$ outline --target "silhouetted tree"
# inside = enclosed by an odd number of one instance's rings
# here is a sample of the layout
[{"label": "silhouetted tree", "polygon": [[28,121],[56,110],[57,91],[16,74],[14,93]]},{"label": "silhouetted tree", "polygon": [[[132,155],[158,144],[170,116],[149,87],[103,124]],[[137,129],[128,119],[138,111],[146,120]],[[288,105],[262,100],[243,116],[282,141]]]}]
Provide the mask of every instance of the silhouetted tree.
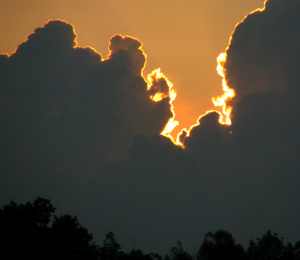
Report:
[{"label": "silhouetted tree", "polygon": [[[262,237],[263,238],[257,238],[255,243],[253,240],[250,240],[248,250],[247,248],[247,253],[248,259],[252,260],[282,260],[285,252],[285,248],[283,240],[283,238],[279,238],[277,234],[276,233],[272,234],[271,231],[267,231]],[[287,250],[286,253],[288,254]]]},{"label": "silhouetted tree", "polygon": [[162,260],[162,258],[159,254],[155,253],[150,253],[150,257],[151,256],[153,260]]},{"label": "silhouetted tree", "polygon": [[11,232],[24,231],[30,232],[34,232],[41,228],[46,228],[50,222],[52,214],[55,212],[55,208],[50,204],[50,200],[44,199],[39,197],[32,203],[28,202],[24,204],[17,205],[13,200],[8,205],[4,205],[2,210],[0,210],[1,226],[1,231]]},{"label": "silhouetted tree", "polygon": [[171,260],[170,256],[167,254],[164,256],[164,260]]},{"label": "silhouetted tree", "polygon": [[210,232],[206,233],[203,241],[198,251],[197,256],[197,260],[218,260],[223,259],[240,260],[245,259],[245,255],[243,247],[235,242],[234,238],[232,236],[229,232],[223,230],[219,230],[214,233]]},{"label": "silhouetted tree", "polygon": [[283,253],[282,260],[295,260],[295,250],[294,246],[290,243],[288,243],[285,247]]},{"label": "silhouetted tree", "polygon": [[93,237],[86,228],[82,227],[78,222],[77,217],[73,217],[69,215],[64,215],[59,217],[54,216],[54,220],[52,226],[52,237],[55,244],[56,249],[62,259],[74,259],[78,260],[95,259],[99,259],[100,253],[99,247],[92,243]]},{"label": "silhouetted tree", "polygon": [[[0,237],[2,242],[0,245],[1,253],[6,256],[6,259],[25,259],[27,258],[32,260],[41,259],[87,260],[95,260],[99,259],[99,248],[92,241],[93,237],[88,231],[79,224],[76,217],[72,217],[68,215],[60,216],[62,217],[53,216],[55,209],[51,204],[49,200],[39,197],[32,203],[20,204],[18,205],[12,201],[7,205],[0,209]],[[51,227],[49,225],[52,218],[54,219]]]},{"label": "silhouetted tree", "polygon": [[120,259],[123,260],[162,260],[161,256],[160,256],[157,254],[152,253],[148,254],[144,254],[142,250],[136,250],[134,249],[127,253],[122,252],[121,255]]},{"label": "silhouetted tree", "polygon": [[165,258],[165,260],[167,259],[176,260],[191,260],[193,259],[191,255],[183,249],[182,244],[182,242],[178,240],[176,243],[176,246],[171,248],[171,256],[166,255]]},{"label": "silhouetted tree", "polygon": [[47,251],[47,247],[49,244],[51,235],[48,226],[55,209],[50,203],[50,200],[39,197],[32,203],[28,202],[24,204],[17,205],[13,200],[7,205],[3,206],[3,209],[0,209],[0,235],[2,243],[1,244],[1,253],[4,255],[9,255],[8,259],[17,259],[26,256],[31,256],[31,259],[36,259],[41,257]]},{"label": "silhouetted tree", "polygon": [[115,239],[114,234],[111,232],[110,232],[106,234],[106,238],[105,239],[103,242],[103,247],[100,248],[100,256],[101,260],[116,260],[120,259],[121,252],[120,249],[120,244],[117,243]]},{"label": "silhouetted tree", "polygon": [[[111,232],[107,233],[102,247],[97,246],[93,241],[93,235],[88,230],[80,225],[76,217],[67,214],[59,217],[54,215],[55,209],[52,205],[49,200],[39,197],[32,203],[18,204],[13,201],[6,205],[0,211],[0,237],[1,241],[0,245],[1,259],[12,259],[51,260],[55,259],[72,260],[162,260],[163,258],[158,254],[153,253],[145,254],[141,249],[133,249],[128,253],[121,251],[120,244],[116,242],[115,235]],[[196,258],[198,260],[218,260],[222,259],[239,260],[300,260],[300,241],[296,242],[294,247],[290,242],[285,247],[283,238],[279,238],[277,234],[268,231],[260,238],[249,241],[249,246],[246,253],[241,245],[237,244],[229,231],[219,230],[214,233],[210,232],[206,233],[203,241],[199,248]],[[184,250],[181,241],[177,240],[176,246],[172,247],[170,255],[165,255],[164,260],[193,260],[192,256]]]},{"label": "silhouetted tree", "polygon": [[294,252],[294,260],[300,260],[300,241],[298,241],[295,243]]}]

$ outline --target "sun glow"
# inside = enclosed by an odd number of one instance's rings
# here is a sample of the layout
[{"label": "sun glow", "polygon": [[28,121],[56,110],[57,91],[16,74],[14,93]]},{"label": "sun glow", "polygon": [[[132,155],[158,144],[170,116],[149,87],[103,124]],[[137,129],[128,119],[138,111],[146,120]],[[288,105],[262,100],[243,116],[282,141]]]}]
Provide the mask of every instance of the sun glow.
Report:
[{"label": "sun glow", "polygon": [[164,98],[169,98],[169,104],[171,105],[171,109],[173,116],[168,121],[168,122],[165,127],[161,133],[161,135],[167,136],[168,137],[174,142],[173,138],[170,134],[173,130],[179,123],[175,119],[175,114],[174,107],[172,103],[175,99],[177,94],[175,90],[173,89],[173,85],[160,70],[160,68],[157,69],[153,70],[147,77],[148,83],[147,90],[153,92],[153,94],[149,96],[153,101],[158,102],[160,101]]},{"label": "sun glow", "polygon": [[[232,108],[227,106],[227,102],[232,98],[236,95],[235,94],[234,90],[229,88],[226,81],[225,76],[224,68],[224,64],[226,60],[226,53],[222,53],[218,56],[217,61],[218,65],[217,66],[217,70],[218,74],[222,77],[222,85],[224,93],[222,96],[216,98],[212,98],[213,103],[215,106],[219,106],[222,107],[222,113],[218,111],[212,110],[208,111],[203,115],[201,115],[197,121],[197,123],[193,125],[187,131],[185,128],[181,130],[181,132],[177,135],[176,144],[184,147],[184,138],[189,136],[192,129],[200,125],[200,119],[206,115],[212,112],[216,112],[220,115],[219,119],[219,123],[225,125],[231,125],[231,121],[230,116],[231,118],[231,112]],[[225,114],[225,119],[224,117]]]},{"label": "sun glow", "polygon": [[[218,74],[222,77],[222,88],[224,92],[224,95],[212,99],[213,104],[217,107],[222,107],[222,112],[211,110],[200,116],[196,124],[192,125],[188,130],[185,128],[178,133],[177,138],[175,142],[170,134],[175,127],[180,123],[174,120],[175,115],[174,110],[172,103],[176,96],[176,92],[170,92],[170,96],[171,100],[170,102],[173,114],[173,118],[171,118],[165,128],[161,134],[167,136],[177,145],[184,146],[184,138],[189,136],[192,129],[200,124],[200,119],[204,116],[212,112],[216,112],[220,115],[219,119],[219,123],[223,125],[231,125],[231,115],[232,107],[229,106],[228,103],[235,95],[234,89],[229,88],[226,81],[224,65],[226,61],[227,55],[226,53],[231,43],[232,35],[229,39],[229,44],[225,52],[220,54],[217,59],[217,70]],[[262,12],[265,10],[266,0],[263,8],[259,8],[248,14],[244,18],[241,22],[236,24],[235,28],[247,18],[250,14],[257,12]],[[155,101],[158,101],[165,97],[163,93],[157,93],[150,98]],[[163,76],[165,79],[165,77],[161,72],[160,74],[160,69],[154,71],[148,75],[148,81],[150,82],[151,77],[157,72],[157,77]],[[166,79],[168,83],[170,83],[170,90],[172,89],[172,84]],[[230,130],[230,134],[232,133]]]},{"label": "sun glow", "polygon": [[231,107],[227,107],[226,104],[227,101],[235,96],[235,94],[234,90],[229,88],[226,81],[225,77],[224,68],[223,66],[226,60],[226,53],[222,53],[218,56],[217,60],[218,64],[217,69],[218,73],[222,78],[222,85],[224,93],[222,96],[216,98],[212,98],[212,100],[215,106],[219,106],[222,107],[222,111],[226,118],[224,122],[223,117],[220,117],[220,123],[230,125],[231,123],[230,114],[232,109]]},{"label": "sun glow", "polygon": [[[229,88],[225,77],[224,64],[226,61],[227,55],[226,53],[231,43],[232,38],[232,34],[229,40],[229,44],[225,52],[220,54],[217,59],[217,70],[218,74],[222,77],[222,86],[224,93],[222,96],[216,98],[212,98],[212,100],[215,106],[223,107],[222,108],[222,112],[226,117],[224,121],[222,114],[219,121],[222,124],[231,125],[231,114],[232,108],[228,106],[227,102],[235,96],[235,93],[233,89]],[[264,2],[264,6],[263,8],[259,8],[251,12],[245,16],[243,20],[235,25],[235,30],[239,24],[243,23],[246,18],[250,15],[256,12],[262,12],[265,10],[265,6],[267,1]]]}]

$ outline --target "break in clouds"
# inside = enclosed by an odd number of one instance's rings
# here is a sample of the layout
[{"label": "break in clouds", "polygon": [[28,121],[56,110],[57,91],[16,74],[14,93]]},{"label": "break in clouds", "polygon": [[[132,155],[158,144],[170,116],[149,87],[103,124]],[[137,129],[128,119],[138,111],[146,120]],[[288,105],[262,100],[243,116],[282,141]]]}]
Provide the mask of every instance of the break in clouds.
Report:
[{"label": "break in clouds", "polygon": [[[184,146],[175,145],[169,138],[160,134],[173,117],[171,91],[166,78],[158,73],[152,77],[152,82],[147,82],[141,74],[147,60],[140,41],[132,37],[116,35],[111,38],[109,46],[110,54],[105,60],[94,49],[77,47],[76,36],[73,26],[63,21],[49,21],[44,27],[38,28],[9,56],[4,54],[0,56],[0,109],[1,201],[3,205],[11,199],[21,202],[40,196],[49,197],[59,208],[78,215],[79,219],[92,231],[96,239],[113,230],[121,244],[130,247],[128,238],[136,239],[139,247],[146,250],[163,251],[176,239],[181,239],[187,245],[194,245],[207,230],[227,229],[242,243],[270,229],[285,237],[289,241],[296,239],[300,230],[298,223],[300,216],[299,198],[300,168],[300,105],[300,2],[295,0],[270,0],[265,2],[265,8],[249,14],[234,30],[222,64],[227,86],[235,91],[235,97],[226,100],[226,106],[232,108],[230,125],[219,123],[220,112],[208,112],[200,117],[197,124],[188,131],[183,131],[179,139]],[[157,248],[163,244],[166,248]],[[159,99],[152,98],[157,94]]]}]

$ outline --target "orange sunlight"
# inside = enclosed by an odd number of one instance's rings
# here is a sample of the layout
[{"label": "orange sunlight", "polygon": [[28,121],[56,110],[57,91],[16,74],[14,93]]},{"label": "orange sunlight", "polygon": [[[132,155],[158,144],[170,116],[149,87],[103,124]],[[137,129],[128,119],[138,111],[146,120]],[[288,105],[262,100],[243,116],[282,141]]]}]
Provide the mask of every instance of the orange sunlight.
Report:
[{"label": "orange sunlight", "polygon": [[[189,130],[183,129],[178,133],[176,141],[174,139],[170,134],[177,125],[179,125],[179,122],[175,120],[175,114],[174,107],[172,102],[175,100],[177,93],[173,90],[173,85],[161,71],[160,68],[153,70],[147,77],[147,90],[153,92],[153,95],[149,95],[151,99],[156,102],[160,101],[164,98],[170,98],[169,104],[171,105],[171,109],[173,116],[168,122],[163,130],[160,134],[170,138],[174,144],[178,145],[183,146],[182,140],[179,139],[181,135],[185,137],[189,135],[191,130],[195,127],[199,125],[200,118],[206,115],[211,112],[216,112],[220,114],[219,123],[225,125],[231,125],[231,112],[232,108],[227,105],[227,102],[235,96],[234,90],[230,88],[227,84],[225,76],[224,67],[223,67],[227,57],[226,53],[228,46],[225,52],[220,54],[217,58],[217,70],[218,74],[222,77],[222,86],[224,93],[223,95],[212,99],[214,106],[218,107],[222,107],[222,112],[211,110],[208,111],[204,114],[199,117],[196,124],[192,125]],[[141,76],[144,77],[143,73],[146,63],[147,57],[142,48],[142,42],[138,39],[127,35],[125,36],[121,36],[123,40],[126,39],[134,39],[140,42],[139,50],[141,51],[145,58],[144,66],[141,71]],[[265,5],[263,8],[259,8],[248,14],[243,20],[252,13],[258,11],[262,12],[265,8]],[[112,51],[109,45],[109,50],[110,52],[107,59],[109,59],[112,54]],[[121,44],[117,47],[121,49],[127,48]],[[243,21],[239,23],[234,26],[236,27]],[[229,42],[229,46],[231,42],[231,36]]]},{"label": "orange sunlight", "polygon": [[[188,129],[190,130],[186,130],[186,128],[182,129],[177,135],[176,144],[179,145],[183,146],[183,141],[179,139],[182,134],[184,138],[189,136],[192,129],[200,124],[200,119],[204,116],[212,112],[217,112],[220,116],[219,122],[222,124],[230,125],[231,123],[230,115],[232,107],[227,107],[226,104],[227,101],[235,96],[235,94],[234,90],[229,88],[226,81],[225,77],[224,68],[223,66],[226,60],[226,53],[222,53],[218,56],[217,60],[218,66],[217,65],[217,70],[218,74],[222,77],[222,85],[224,93],[222,96],[216,98],[212,98],[213,103],[215,106],[219,106],[222,107],[222,113],[218,111],[212,110],[206,111],[206,113],[198,118],[197,123],[193,125]],[[225,120],[223,115],[223,114],[225,115]]]},{"label": "orange sunlight", "polygon": [[[199,122],[201,118],[211,112],[215,112],[219,113],[220,117],[219,122],[224,125],[231,125],[231,112],[232,108],[227,106],[227,102],[235,96],[235,93],[233,89],[229,88],[226,81],[224,69],[224,65],[227,57],[226,52],[229,47],[230,43],[231,43],[232,35],[231,35],[228,46],[225,52],[220,54],[217,58],[217,70],[218,74],[222,77],[222,86],[224,93],[223,95],[216,98],[212,98],[213,104],[217,107],[222,107],[222,113],[218,111],[212,110],[208,111],[203,115],[198,118],[197,123],[191,126],[188,130],[185,128],[180,131],[177,136],[176,143],[173,141],[176,144],[184,147],[183,142],[184,138],[189,136],[192,129],[200,124]],[[235,28],[247,18],[247,16],[258,11],[262,13],[265,9],[266,0],[263,8],[259,8],[253,11],[246,15],[242,21],[236,24]],[[223,113],[226,117],[224,119]]]},{"label": "orange sunlight", "polygon": [[[150,97],[153,101],[157,102],[163,99],[164,98],[169,97],[170,99],[169,104],[171,105],[171,109],[173,116],[174,117],[170,118],[168,122],[165,127],[161,133],[161,135],[168,137],[174,142],[173,138],[170,134],[175,127],[179,124],[178,121],[175,120],[175,116],[174,107],[172,103],[175,99],[177,94],[173,88],[173,84],[169,81],[163,73],[161,73],[160,68],[153,70],[147,77],[148,85],[147,89],[149,90],[153,88],[154,87],[157,91],[155,94],[150,96]],[[162,92],[162,88],[159,86],[162,84],[166,84],[168,89],[167,91]]]},{"label": "orange sunlight", "polygon": [[225,63],[226,59],[226,53],[222,53],[218,56],[217,60],[218,64],[217,69],[218,73],[222,78],[222,85],[224,93],[222,96],[216,98],[212,98],[212,100],[215,106],[219,106],[222,107],[222,111],[225,116],[226,114],[226,118],[224,122],[222,117],[220,117],[219,123],[224,124],[230,125],[231,121],[230,117],[231,109],[230,107],[226,107],[226,101],[227,101],[235,96],[234,90],[229,88],[226,81],[225,77],[223,64]]}]

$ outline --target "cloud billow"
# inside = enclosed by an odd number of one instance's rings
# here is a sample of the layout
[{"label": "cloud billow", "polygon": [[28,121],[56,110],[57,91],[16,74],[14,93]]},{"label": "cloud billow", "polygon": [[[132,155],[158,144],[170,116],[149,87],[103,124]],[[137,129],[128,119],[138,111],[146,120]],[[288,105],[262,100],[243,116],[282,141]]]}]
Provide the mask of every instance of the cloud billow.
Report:
[{"label": "cloud billow", "polygon": [[51,172],[58,171],[91,172],[96,173],[98,167],[103,163],[110,163],[119,161],[127,156],[127,152],[136,136],[141,134],[149,137],[162,131],[169,119],[173,116],[168,96],[157,103],[150,99],[151,94],[147,89],[147,83],[141,75],[146,61],[146,56],[141,49],[142,43],[137,39],[131,37],[116,35],[111,39],[109,47],[111,53],[107,59],[103,60],[100,54],[90,47],[82,48],[77,46],[76,40],[77,36],[72,25],[60,20],[50,20],[44,27],[38,28],[16,50],[12,55],[1,54],[0,59],[0,111],[1,154],[4,162],[1,167],[3,171],[31,171]]},{"label": "cloud billow", "polygon": [[[300,1],[282,1],[270,0],[265,2],[265,8],[251,13],[240,23],[236,27],[231,37],[230,43],[225,53],[226,57],[222,64],[226,83],[229,88],[234,90],[235,96],[225,101],[228,107],[232,107],[231,116],[232,125],[227,126],[223,125],[215,120],[215,128],[219,128],[222,136],[229,132],[231,141],[227,144],[225,149],[230,149],[232,158],[237,157],[246,161],[249,156],[253,158],[264,157],[268,154],[273,154],[275,158],[286,158],[282,161],[290,161],[291,155],[298,152],[298,135],[300,128],[299,120],[300,112],[298,102],[300,95],[299,89],[300,81],[299,73],[300,69],[300,53],[299,44],[300,38],[299,34],[300,30]],[[197,139],[196,134],[202,128],[206,128],[205,118],[212,117],[214,112],[201,116],[200,124],[192,128],[189,136],[184,138],[184,144],[187,148],[201,138],[208,140],[203,133]],[[212,151],[219,149],[218,144],[223,147],[223,141],[215,137],[211,143]],[[265,161],[271,165],[273,159]],[[294,165],[298,165],[295,160]]]},{"label": "cloud billow", "polygon": [[[299,46],[300,38],[300,5],[299,1],[290,0],[286,1],[276,0],[270,0],[265,2],[265,8],[257,10],[247,15],[241,23],[237,24],[225,53],[225,59],[221,62],[227,87],[234,91],[235,96],[226,100],[227,107],[231,107],[231,125],[227,125],[218,121],[217,112],[210,112],[200,117],[199,122],[188,131],[183,131],[180,137],[181,142],[199,165],[215,181],[207,180],[213,189],[218,189],[217,193],[221,194],[224,187],[227,192],[224,196],[230,205],[234,205],[239,212],[227,211],[228,215],[236,219],[236,224],[243,219],[245,225],[250,229],[269,228],[277,228],[295,239],[293,229],[297,224],[300,213],[295,207],[296,202],[294,197],[300,197],[296,183],[300,181],[299,171],[300,167],[299,157],[300,109],[299,105],[300,91],[300,50]],[[223,183],[223,189],[221,184],[220,179]]]}]

